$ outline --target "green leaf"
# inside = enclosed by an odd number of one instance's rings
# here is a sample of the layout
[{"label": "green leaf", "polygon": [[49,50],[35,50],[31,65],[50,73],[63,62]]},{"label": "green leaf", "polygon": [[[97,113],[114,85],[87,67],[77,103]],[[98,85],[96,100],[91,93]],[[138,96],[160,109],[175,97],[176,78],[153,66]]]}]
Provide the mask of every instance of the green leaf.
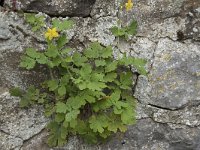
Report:
[{"label": "green leaf", "polygon": [[121,119],[123,123],[127,125],[131,125],[135,123],[135,113],[133,109],[131,108],[133,107],[128,107],[125,109],[124,110],[121,114]]},{"label": "green leaf", "polygon": [[62,56],[63,55],[68,55],[71,51],[72,53],[72,49],[70,48],[66,48],[62,50],[61,51]]},{"label": "green leaf", "polygon": [[57,146],[58,142],[57,144],[58,140],[58,135],[59,137],[58,132],[59,127],[58,123],[52,121],[52,122],[49,123],[47,127],[47,128],[51,130],[51,133],[49,137],[48,138],[48,142],[47,140],[48,145],[54,147],[52,146]]},{"label": "green leaf", "polygon": [[14,87],[16,88],[11,88],[9,91],[9,93],[12,95],[10,96],[22,97],[23,93],[23,91],[18,87]]},{"label": "green leaf", "polygon": [[84,51],[84,55],[88,58],[98,58],[102,56],[100,54],[103,48],[98,42],[94,42],[90,44],[89,48],[88,48]]},{"label": "green leaf", "polygon": [[49,86],[49,91],[53,91],[57,89],[58,87],[58,80],[51,80],[47,82],[48,88]]},{"label": "green leaf", "polygon": [[129,104],[125,102],[121,101],[118,101],[114,103],[114,114],[122,114],[122,112],[123,112],[125,108],[129,107]]},{"label": "green leaf", "polygon": [[95,82],[96,81],[97,82],[102,81],[103,83],[104,79],[104,74],[102,73],[92,73],[91,75],[91,79],[90,80]]},{"label": "green leaf", "polygon": [[66,112],[69,108],[66,104],[62,102],[58,102],[56,105],[56,112],[59,113],[66,113]]},{"label": "green leaf", "polygon": [[60,85],[64,86],[68,85],[70,79],[70,75],[69,74],[65,74],[61,79],[60,81]]},{"label": "green leaf", "polygon": [[59,19],[55,19],[52,21],[53,27],[55,27],[60,31],[68,30],[68,29],[72,28],[73,24],[74,24],[73,21],[69,20],[60,21]]},{"label": "green leaf", "polygon": [[49,44],[48,47],[47,51],[45,53],[46,56],[54,58],[58,56],[59,55],[58,50],[56,46],[52,44]]},{"label": "green leaf", "polygon": [[108,72],[110,72],[116,70],[118,63],[117,61],[114,61],[112,62],[105,67],[105,71]]},{"label": "green leaf", "polygon": [[98,116],[92,115],[89,120],[90,126],[91,129],[95,132],[103,133],[104,131],[104,127],[105,129],[108,125],[108,120],[105,116],[101,115]]},{"label": "green leaf", "polygon": [[127,33],[131,35],[135,35],[137,32],[137,21],[133,20],[130,25],[129,25],[127,29]]},{"label": "green leaf", "polygon": [[36,15],[35,13],[26,13],[24,14],[25,18],[25,21],[28,23],[32,26],[32,31],[34,31],[34,32],[40,29],[45,25],[44,21],[45,17],[43,16]]},{"label": "green leaf", "polygon": [[101,139],[102,141],[102,138],[104,138],[103,141],[104,142],[106,138],[107,138],[112,134],[111,131],[110,131],[106,129],[106,131],[105,129],[103,133],[99,133],[99,136],[102,137]]},{"label": "green leaf", "polygon": [[138,58],[128,57],[124,57],[120,60],[120,64],[127,66],[129,65],[133,65],[137,70],[139,74],[143,75],[147,75],[147,70],[146,72],[145,66],[147,62],[145,59]]},{"label": "green leaf", "polygon": [[33,59],[27,56],[23,56],[21,59],[20,66],[21,67],[28,69],[28,70],[34,68],[36,63],[37,62]]},{"label": "green leaf", "polygon": [[95,60],[95,63],[96,67],[103,66],[107,65],[106,64],[105,60]]},{"label": "green leaf", "polygon": [[81,79],[82,83],[81,81],[78,85],[78,88],[81,90],[83,90],[87,88],[87,85],[85,81],[84,83]]},{"label": "green leaf", "polygon": [[50,128],[51,133],[50,131],[50,135],[48,139],[48,144],[51,146],[58,146],[56,145],[60,146],[64,145],[66,141],[66,137],[68,133],[67,127],[66,129],[64,126],[62,126],[56,122],[55,121],[50,123],[49,123],[47,127],[48,127],[49,130]]},{"label": "green leaf", "polygon": [[88,58],[98,58],[99,56],[98,52],[97,54],[96,51],[90,48],[89,48],[84,51],[84,55]]},{"label": "green leaf", "polygon": [[117,122],[118,123],[114,122],[109,122],[108,126],[108,130],[113,132],[116,133],[118,129],[119,124],[118,126],[119,123]]},{"label": "green leaf", "polygon": [[61,49],[68,41],[66,37],[66,35],[63,35],[59,37],[57,41],[57,45],[58,49]]},{"label": "green leaf", "polygon": [[110,102],[110,98],[103,98],[103,99],[98,101],[95,103],[94,104],[92,107],[95,112],[97,112],[101,110],[105,110],[109,108],[113,105],[111,101]]},{"label": "green leaf", "polygon": [[89,64],[84,64],[81,69],[80,72],[81,77],[84,79],[88,79],[89,78],[92,71],[92,66]]},{"label": "green leaf", "polygon": [[43,104],[44,103],[47,96],[47,93],[40,94],[40,97],[38,98],[38,102],[39,104]]},{"label": "green leaf", "polygon": [[54,105],[46,104],[45,107],[45,112],[44,113],[46,117],[49,117],[53,115],[55,111],[55,109]]},{"label": "green leaf", "polygon": [[40,64],[46,64],[48,62],[48,58],[42,53],[40,53],[39,56],[40,57],[35,60]]},{"label": "green leaf", "polygon": [[29,23],[34,24],[36,19],[35,18],[35,14],[27,13],[23,14],[25,15],[25,20]]},{"label": "green leaf", "polygon": [[82,136],[84,140],[85,141],[90,144],[96,144],[98,142],[97,135],[96,134],[92,132],[88,132],[87,134],[82,135]]},{"label": "green leaf", "polygon": [[101,46],[99,42],[94,42],[90,44],[91,49],[97,52],[101,51],[103,47]]},{"label": "green leaf", "polygon": [[117,78],[117,74],[113,72],[109,72],[109,74],[108,72],[104,78],[104,81],[108,82],[112,82]]},{"label": "green leaf", "polygon": [[52,67],[59,66],[60,65],[62,61],[60,57],[58,56],[54,58],[53,58],[51,62],[52,62]]},{"label": "green leaf", "polygon": [[74,63],[76,66],[80,66],[84,65],[84,64],[87,60],[87,58],[83,56],[81,56],[81,54],[77,52],[74,53],[72,58]]},{"label": "green leaf", "polygon": [[62,86],[58,88],[58,93],[60,96],[64,96],[66,94],[66,90],[65,86]]},{"label": "green leaf", "polygon": [[132,77],[133,76],[131,72],[123,72],[125,73],[121,73],[120,76],[120,81],[121,85],[120,88],[125,89],[129,89],[130,91],[132,83],[133,82]]},{"label": "green leaf", "polygon": [[121,28],[121,29],[115,26],[116,27],[112,27],[111,30],[111,31],[113,34],[114,35],[117,37],[125,35],[126,31],[126,29],[125,28]]},{"label": "green leaf", "polygon": [[90,82],[87,84],[87,88],[93,91],[102,91],[103,89],[107,87],[107,85],[105,83],[101,82]]},{"label": "green leaf", "polygon": [[79,133],[78,134],[82,135],[86,135],[86,133],[87,133],[89,129],[88,126],[88,122],[78,119],[77,118],[77,122],[78,126],[75,126],[75,130]]},{"label": "green leaf", "polygon": [[90,103],[94,103],[96,101],[94,97],[91,95],[91,91],[90,90],[86,90],[79,95],[88,102]]},{"label": "green leaf", "polygon": [[102,49],[101,54],[102,59],[103,58],[107,58],[112,57],[112,55],[113,51],[111,46],[107,46],[106,48]]},{"label": "green leaf", "polygon": [[72,120],[76,119],[78,115],[80,112],[80,110],[73,110],[69,112],[68,112],[65,117],[65,121],[70,122]]},{"label": "green leaf", "polygon": [[74,109],[78,109],[85,105],[86,103],[85,99],[80,96],[75,96],[77,97],[72,97],[68,98],[67,102],[66,103],[67,106],[69,106]]},{"label": "green leaf", "polygon": [[32,31],[35,32],[41,28],[41,26],[37,25],[32,27]]},{"label": "green leaf", "polygon": [[65,114],[63,113],[56,113],[55,117],[55,121],[59,123],[62,122],[65,118]]},{"label": "green leaf", "polygon": [[75,128],[77,126],[78,122],[77,123],[77,118],[70,121],[70,126],[71,128]]},{"label": "green leaf", "polygon": [[69,129],[63,126],[61,126],[60,131],[60,136],[64,141],[64,143],[60,145],[62,146],[62,145],[66,143],[66,138],[68,134],[69,131],[67,130]]},{"label": "green leaf", "polygon": [[138,58],[135,58],[132,64],[137,70],[139,74],[143,75],[147,75],[147,72],[145,68],[146,62],[146,60]]},{"label": "green leaf", "polygon": [[31,86],[26,90],[28,91],[24,94],[23,95],[20,102],[20,107],[26,107],[34,103],[38,100],[39,96],[39,90],[34,87],[35,86]]},{"label": "green leaf", "polygon": [[119,100],[121,96],[121,91],[120,90],[116,90],[111,94],[110,99],[113,101],[111,102],[115,102]]},{"label": "green leaf", "polygon": [[40,55],[37,51],[36,49],[32,48],[27,48],[26,51],[26,53],[29,57],[34,58],[39,58],[40,56]]}]

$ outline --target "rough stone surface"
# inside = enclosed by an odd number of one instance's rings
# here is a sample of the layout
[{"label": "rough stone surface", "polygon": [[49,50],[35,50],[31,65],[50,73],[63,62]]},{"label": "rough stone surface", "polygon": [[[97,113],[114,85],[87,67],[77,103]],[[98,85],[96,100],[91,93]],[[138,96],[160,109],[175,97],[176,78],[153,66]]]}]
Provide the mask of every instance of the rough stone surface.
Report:
[{"label": "rough stone surface", "polygon": [[[5,2],[5,6],[14,7],[19,10],[32,11],[39,11],[44,12],[52,16],[72,16],[75,23],[74,28],[67,33],[71,47],[81,50],[92,41],[98,41],[103,45],[112,45],[114,49],[114,56],[118,57],[123,53],[136,57],[145,58],[148,60],[147,69],[149,73],[148,77],[139,76],[136,83],[134,94],[138,100],[137,109],[137,124],[129,127],[128,131],[124,134],[117,134],[109,142],[102,144],[93,146],[84,144],[82,140],[77,137],[70,137],[67,144],[63,147],[57,148],[49,148],[46,144],[46,137],[48,133],[44,128],[48,120],[42,115],[42,109],[38,108],[22,109],[18,107],[18,99],[9,96],[8,89],[13,86],[19,86],[25,89],[28,85],[39,82],[48,77],[48,72],[42,67],[30,72],[23,70],[18,67],[20,57],[25,48],[32,45],[42,49],[44,48],[45,44],[42,33],[33,34],[30,30],[30,26],[26,25],[23,18],[20,14],[9,11],[4,11],[0,7],[0,95],[0,149],[5,150],[54,150],[58,149],[65,150],[133,150],[200,150],[200,59],[200,0],[148,0],[134,1],[134,9],[126,13],[124,7],[119,14],[117,8],[121,2],[125,4],[126,0],[121,0],[117,1],[109,0],[84,1],[85,5],[82,5],[83,0],[67,1],[52,1],[47,6],[48,1],[32,0],[26,1],[18,0],[15,6],[11,0]],[[117,24],[120,17],[122,27],[129,24],[133,17],[138,21],[138,33],[135,37],[130,36],[128,41],[116,38],[111,33],[109,28]],[[47,20],[52,19],[47,16]]]},{"label": "rough stone surface", "polygon": [[[191,43],[184,44],[184,43],[175,42],[166,38],[160,40],[157,45],[154,55],[154,59],[151,70],[149,75],[149,79],[148,81],[141,77],[139,81],[137,86],[135,95],[138,96],[139,101],[146,103],[151,104],[170,109],[175,109],[180,108],[190,103],[200,103],[200,78],[199,74],[200,70],[200,45]],[[144,79],[146,81],[140,81]]]},{"label": "rough stone surface", "polygon": [[6,0],[4,5],[9,7],[14,10],[22,10],[26,12],[43,12],[49,15],[56,16],[83,16],[81,17],[89,16],[93,5],[95,2],[95,0],[55,0],[57,1],[51,0],[15,0],[17,1],[10,0]]},{"label": "rough stone surface", "polygon": [[[13,147],[21,146],[23,141],[30,139],[30,138],[36,134],[37,134],[43,130],[47,123],[47,119],[42,115],[43,113],[39,107],[30,109],[23,109],[19,108],[19,99],[10,96],[8,92],[5,92],[0,95],[0,112],[1,110],[0,120],[1,124],[0,125],[0,134],[2,134],[1,138],[3,143],[0,143],[4,148],[9,150]],[[3,137],[5,136],[9,137],[6,141]],[[16,139],[16,143],[14,142]]]}]

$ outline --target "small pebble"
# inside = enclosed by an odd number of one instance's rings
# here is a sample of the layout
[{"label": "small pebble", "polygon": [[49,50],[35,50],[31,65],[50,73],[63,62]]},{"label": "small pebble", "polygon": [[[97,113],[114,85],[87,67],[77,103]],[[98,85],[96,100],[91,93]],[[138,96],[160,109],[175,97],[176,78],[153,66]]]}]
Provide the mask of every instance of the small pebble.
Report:
[{"label": "small pebble", "polygon": [[198,32],[198,29],[194,27],[193,30],[193,32]]}]

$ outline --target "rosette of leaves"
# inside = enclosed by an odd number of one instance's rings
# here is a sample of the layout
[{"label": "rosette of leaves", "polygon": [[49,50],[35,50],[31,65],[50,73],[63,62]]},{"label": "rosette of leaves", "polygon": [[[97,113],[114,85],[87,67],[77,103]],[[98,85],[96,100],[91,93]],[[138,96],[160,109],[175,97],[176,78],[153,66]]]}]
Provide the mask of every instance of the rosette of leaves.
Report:
[{"label": "rosette of leaves", "polygon": [[[51,74],[51,79],[45,81],[41,84],[41,88],[37,89],[32,86],[26,91],[22,92],[18,89],[10,91],[13,95],[21,97],[20,107],[27,107],[34,104],[40,104],[44,106],[46,116],[52,119],[48,126],[49,132],[48,145],[53,146],[61,145],[65,144],[69,135],[79,135],[85,140],[90,143],[96,143],[101,140],[108,138],[114,133],[119,131],[124,132],[127,130],[127,125],[132,125],[135,121],[135,100],[132,94],[132,74],[130,67],[135,67],[138,71],[139,74],[146,74],[144,67],[146,60],[129,57],[130,58],[125,57],[119,60],[115,60],[113,57],[113,51],[111,46],[105,47],[96,42],[92,43],[82,52],[71,52],[71,49],[66,46],[68,41],[65,35],[60,32],[60,37],[49,42],[46,50],[42,51],[32,48],[27,48],[25,54],[22,58],[20,66],[29,70],[38,65],[43,65],[49,68],[52,72],[56,69],[57,75]],[[61,31],[65,29],[59,26],[63,24],[58,22],[53,24]]]}]

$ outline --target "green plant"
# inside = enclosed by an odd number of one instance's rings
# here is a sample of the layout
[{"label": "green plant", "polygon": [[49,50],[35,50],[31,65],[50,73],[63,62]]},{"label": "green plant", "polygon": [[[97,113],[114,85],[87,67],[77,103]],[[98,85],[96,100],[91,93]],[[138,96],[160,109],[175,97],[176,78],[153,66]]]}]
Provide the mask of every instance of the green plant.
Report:
[{"label": "green plant", "polygon": [[32,27],[32,31],[34,32],[40,30],[43,26],[44,28],[45,22],[44,21],[45,17],[41,15],[38,15],[34,13],[26,13],[24,14],[25,20],[28,24],[29,23]]},{"label": "green plant", "polygon": [[128,35],[135,35],[137,31],[137,23],[134,19],[130,24],[130,25],[125,27],[121,27],[115,26],[111,28],[111,31],[113,34],[114,35],[117,37],[124,37],[126,40],[128,37]]},{"label": "green plant", "polygon": [[[44,106],[45,110],[45,116],[52,119],[47,127],[50,132],[48,143],[51,146],[62,145],[66,143],[67,136],[72,134],[79,135],[85,140],[90,143],[95,143],[100,140],[107,138],[118,131],[125,132],[127,129],[127,125],[132,125],[135,121],[135,100],[132,94],[132,78],[133,74],[130,68],[135,67],[138,71],[139,74],[147,75],[144,67],[146,60],[130,57],[126,57],[116,60],[113,57],[113,51],[111,46],[104,47],[97,42],[92,43],[82,52],[74,51],[70,48],[66,46],[68,42],[66,35],[61,32],[72,27],[72,22],[68,20],[63,22],[54,19],[53,24],[54,29],[49,29],[46,37],[47,43],[47,49],[43,51],[40,51],[34,48],[27,48],[25,54],[22,58],[20,66],[29,70],[38,65],[43,65],[49,68],[50,72],[49,72],[51,79],[45,81],[41,84],[41,88],[38,89],[31,85],[25,92],[19,89],[12,89],[10,94],[21,97],[20,106],[23,107],[27,107],[34,104],[40,104]],[[60,34],[58,38],[58,34],[56,28]]]}]

